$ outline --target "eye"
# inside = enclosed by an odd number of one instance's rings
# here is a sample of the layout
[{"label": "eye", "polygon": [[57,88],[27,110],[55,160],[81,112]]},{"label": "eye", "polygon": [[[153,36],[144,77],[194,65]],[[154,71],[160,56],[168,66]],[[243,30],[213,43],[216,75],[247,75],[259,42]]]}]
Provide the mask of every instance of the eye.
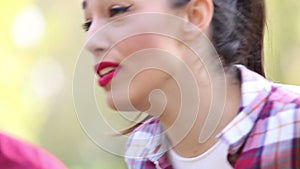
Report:
[{"label": "eye", "polygon": [[131,6],[132,8],[132,4],[128,6],[114,6],[110,9],[109,14],[110,17],[114,17],[115,16],[123,13],[128,11]]},{"label": "eye", "polygon": [[82,28],[87,32],[89,29],[92,23],[92,21],[86,21],[86,22],[82,24]]}]

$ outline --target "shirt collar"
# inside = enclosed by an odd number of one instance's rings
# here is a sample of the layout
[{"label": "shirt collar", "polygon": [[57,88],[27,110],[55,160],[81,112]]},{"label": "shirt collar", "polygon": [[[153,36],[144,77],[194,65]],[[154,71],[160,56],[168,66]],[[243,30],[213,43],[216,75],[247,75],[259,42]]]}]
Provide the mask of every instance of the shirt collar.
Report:
[{"label": "shirt collar", "polygon": [[168,149],[167,139],[162,126],[158,119],[154,118],[150,118],[150,119],[144,122],[143,124],[133,131],[127,143],[126,157],[129,159],[131,158],[138,159],[142,160],[146,158],[147,159],[154,162],[159,160]]},{"label": "shirt collar", "polygon": [[241,73],[241,83],[242,81],[241,89],[242,95],[241,110],[237,116],[223,129],[221,133],[217,135],[219,139],[229,145],[229,153],[236,153],[243,144],[246,138],[254,126],[256,120],[259,116],[260,112],[262,109],[270,93],[272,87],[270,82],[260,75],[254,72],[249,70],[245,67],[241,65],[236,65],[239,69]]}]

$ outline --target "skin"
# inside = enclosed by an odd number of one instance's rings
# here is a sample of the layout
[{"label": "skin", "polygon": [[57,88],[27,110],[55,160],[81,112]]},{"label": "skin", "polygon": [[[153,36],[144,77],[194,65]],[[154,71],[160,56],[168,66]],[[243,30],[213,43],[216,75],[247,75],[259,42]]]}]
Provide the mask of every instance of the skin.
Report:
[{"label": "skin", "polygon": [[[241,88],[240,83],[235,74],[227,73],[225,77],[226,81],[225,88],[226,92],[223,115],[215,130],[209,138],[203,143],[199,143],[199,136],[211,105],[212,94],[211,89],[211,78],[216,78],[222,74],[217,71],[213,77],[205,70],[204,63],[189,48],[180,41],[173,38],[155,34],[142,34],[127,38],[115,44],[118,39],[118,35],[125,32],[146,30],[148,26],[157,25],[163,28],[169,28],[170,22],[164,18],[155,20],[149,25],[142,25],[143,20],[132,20],[125,17],[134,14],[140,14],[146,12],[155,12],[177,16],[191,23],[209,38],[211,21],[213,14],[213,5],[211,0],[192,0],[187,6],[177,9],[171,7],[168,0],[86,0],[87,4],[84,10],[86,21],[92,22],[87,33],[87,40],[86,47],[89,52],[93,54],[96,64],[100,61],[111,61],[120,63],[121,67],[113,82],[104,87],[107,103],[112,109],[124,111],[131,110],[144,111],[160,119],[165,129],[171,128],[175,125],[174,130],[167,130],[167,135],[174,144],[175,151],[180,155],[186,157],[195,157],[205,152],[216,143],[215,137],[234,117],[237,113],[241,102]],[[181,94],[180,87],[177,82],[180,72],[185,71],[187,66],[190,71],[189,74],[194,78],[197,88],[194,92],[199,100],[196,104],[200,106],[196,118],[192,119],[194,123],[188,133],[181,133],[178,129],[187,122],[187,119],[182,119],[175,122],[176,118],[181,116],[180,112]],[[195,39],[204,37],[197,31],[192,31],[190,24],[175,24],[172,27],[172,32],[185,41],[196,43]],[[147,66],[153,59],[159,63],[165,63],[168,72],[162,71],[158,69],[149,69],[141,71],[131,79],[122,78],[131,73],[141,69],[134,69],[142,65]],[[130,9],[115,16],[110,16],[112,8],[118,6],[128,6],[134,4]],[[146,49],[156,49],[149,53],[160,51],[159,57],[144,57],[143,53],[138,54],[136,53]],[[111,25],[107,32],[97,33],[97,30],[114,21],[117,23]],[[178,144],[175,140],[182,134],[187,135]],[[187,108],[182,117],[187,117],[192,116]],[[206,48],[207,43],[201,43],[202,48]],[[205,50],[204,55],[210,55],[210,51]],[[127,81],[131,81],[129,87],[125,85]],[[194,103],[190,102],[188,106],[192,107]],[[144,58],[135,60],[131,58]],[[159,92],[150,93],[155,90]]]}]

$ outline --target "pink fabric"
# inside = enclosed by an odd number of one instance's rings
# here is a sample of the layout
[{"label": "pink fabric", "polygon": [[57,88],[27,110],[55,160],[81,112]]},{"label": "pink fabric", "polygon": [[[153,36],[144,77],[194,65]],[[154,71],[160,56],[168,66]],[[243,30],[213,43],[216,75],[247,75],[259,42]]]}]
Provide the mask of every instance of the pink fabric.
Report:
[{"label": "pink fabric", "polygon": [[42,149],[36,146],[16,139],[12,137],[2,133],[0,133],[0,168],[3,169],[68,169],[61,162],[49,153]]},{"label": "pink fabric", "polygon": [[[228,155],[228,160],[235,169],[294,169],[300,169],[300,88],[295,86],[280,85],[275,83],[270,82],[254,72],[250,71],[246,67],[239,65],[242,77],[242,101],[239,113],[222,131],[217,137],[229,146]],[[133,131],[129,138],[127,143],[125,159],[129,169],[173,169],[167,157],[168,142],[165,132],[159,120],[155,118],[151,118]],[[148,163],[154,163],[151,165]]]}]

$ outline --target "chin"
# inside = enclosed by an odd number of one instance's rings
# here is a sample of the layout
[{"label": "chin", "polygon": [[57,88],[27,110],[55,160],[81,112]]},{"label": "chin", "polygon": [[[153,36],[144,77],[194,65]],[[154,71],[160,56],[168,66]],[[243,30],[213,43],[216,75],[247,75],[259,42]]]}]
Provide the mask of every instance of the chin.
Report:
[{"label": "chin", "polygon": [[111,92],[107,92],[106,95],[106,102],[109,107],[113,110],[117,110],[116,105],[115,107],[114,101],[111,94],[109,93]]},{"label": "chin", "polygon": [[[118,111],[133,111],[144,112],[149,109],[150,105],[150,104],[147,100],[149,99],[144,99],[135,95],[132,97],[133,96],[129,96],[130,99],[129,100],[121,96],[119,97],[113,97],[111,93],[112,92],[107,91],[106,94],[106,101],[108,106],[112,109]],[[144,101],[142,100],[146,100]]]}]

